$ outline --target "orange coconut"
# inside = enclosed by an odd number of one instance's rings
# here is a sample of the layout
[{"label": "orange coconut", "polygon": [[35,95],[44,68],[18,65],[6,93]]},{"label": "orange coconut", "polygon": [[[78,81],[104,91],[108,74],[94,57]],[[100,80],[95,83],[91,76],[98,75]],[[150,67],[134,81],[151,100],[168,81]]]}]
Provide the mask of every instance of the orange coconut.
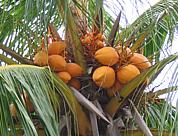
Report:
[{"label": "orange coconut", "polygon": [[67,72],[63,72],[65,71],[57,73],[58,77],[65,83],[66,83],[70,82],[68,81],[71,80],[71,75]]},{"label": "orange coconut", "polygon": [[117,51],[113,48],[111,47],[104,47],[96,51],[95,55],[95,59],[100,63],[104,65],[112,66],[113,65],[117,63],[119,58]]},{"label": "orange coconut", "polygon": [[48,54],[51,55],[56,55],[60,54],[65,50],[66,46],[65,42],[63,41],[55,41],[57,42],[53,42],[49,44],[48,49]]},{"label": "orange coconut", "polygon": [[69,81],[69,85],[73,87],[78,90],[81,88],[81,84],[79,80],[75,78],[73,78]]},{"label": "orange coconut", "polygon": [[83,70],[78,64],[74,63],[67,63],[66,67],[66,71],[72,76],[70,77],[74,77],[81,76],[83,74]]},{"label": "orange coconut", "polygon": [[66,66],[66,64],[67,64],[65,60],[62,56],[58,55],[52,55],[48,57],[48,62],[50,67],[56,71],[61,71],[65,70]]},{"label": "orange coconut", "polygon": [[112,87],[107,89],[107,94],[109,97],[113,97],[113,96],[117,95],[117,94],[122,88],[123,86],[117,79]]},{"label": "orange coconut", "polygon": [[138,53],[134,53],[132,57],[131,57],[129,61],[130,61],[130,63],[134,65],[141,70],[143,70],[150,67],[151,65],[151,64],[148,60],[144,55]]},{"label": "orange coconut", "polygon": [[139,69],[135,66],[131,64],[130,64],[126,66],[124,66],[119,68],[117,74],[117,79],[118,79],[120,83],[125,84],[127,83],[138,75],[140,74],[140,73]]},{"label": "orange coconut", "polygon": [[110,88],[112,85],[113,87],[113,85],[115,81],[115,74],[114,70],[110,67],[106,66],[102,66],[98,68],[94,71],[92,78],[93,78],[93,80],[97,86],[104,88]]},{"label": "orange coconut", "polygon": [[40,66],[46,66],[48,63],[48,55],[46,51],[44,50],[42,50],[38,52],[34,57],[34,64]]}]

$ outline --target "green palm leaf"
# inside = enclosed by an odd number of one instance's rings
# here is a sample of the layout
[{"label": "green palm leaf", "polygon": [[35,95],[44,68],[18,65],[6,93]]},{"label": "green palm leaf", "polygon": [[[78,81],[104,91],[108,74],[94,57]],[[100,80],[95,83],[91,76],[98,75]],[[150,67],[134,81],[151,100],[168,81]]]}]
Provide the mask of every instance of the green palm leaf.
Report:
[{"label": "green palm leaf", "polygon": [[[141,45],[140,43],[140,48],[144,48],[144,54],[147,56],[149,56],[160,51],[163,45],[163,44],[171,42],[169,43],[171,44],[167,44],[167,46],[171,45],[172,41],[173,41],[173,37],[175,29],[178,19],[177,13],[178,11],[178,6],[177,8],[178,3],[176,0],[172,0],[168,2],[163,0],[160,1],[160,2],[156,4],[152,7],[146,11],[139,17],[129,26],[123,31],[121,32],[124,37],[123,36],[123,40],[124,38],[128,39],[130,36],[134,35],[135,39],[139,38],[144,32],[149,32],[149,34],[145,40]],[[156,59],[157,62],[159,59],[159,54],[157,54]],[[137,40],[135,42],[136,45],[137,41]],[[131,47],[134,48],[136,47]]]},{"label": "green palm leaf", "polygon": [[[50,73],[48,69],[34,66],[26,65],[13,65],[5,67],[0,67],[0,89],[1,87],[0,96],[1,105],[0,108],[1,120],[0,124],[1,128],[0,131],[1,135],[5,136],[11,133],[11,135],[15,135],[16,130],[15,129],[14,122],[11,117],[9,109],[9,106],[12,102],[15,106],[17,111],[18,118],[21,124],[26,135],[37,135],[37,131],[32,121],[31,116],[27,111],[28,111],[25,107],[20,96],[20,94],[24,89],[29,96],[35,108],[35,111],[38,116],[43,127],[46,135],[59,135],[59,115],[55,112],[58,107],[59,109],[59,101],[56,95],[56,91],[61,95],[60,99],[65,99],[73,113],[76,113],[76,106],[80,106],[76,100],[74,96],[66,84]],[[9,127],[12,128],[9,133]]]}]

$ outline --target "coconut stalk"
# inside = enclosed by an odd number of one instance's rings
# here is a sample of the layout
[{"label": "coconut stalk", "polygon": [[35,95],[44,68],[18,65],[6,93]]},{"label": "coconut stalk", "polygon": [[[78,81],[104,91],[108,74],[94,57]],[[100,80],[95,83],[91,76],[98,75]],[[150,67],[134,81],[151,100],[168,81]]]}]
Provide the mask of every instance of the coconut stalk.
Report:
[{"label": "coconut stalk", "polygon": [[[74,22],[75,22],[78,29],[77,28],[78,35],[81,35],[79,36],[86,34],[87,26],[87,19],[85,14],[83,14],[83,9],[84,11],[87,7],[87,1],[85,0],[79,0],[75,1],[74,0],[71,4],[70,2],[70,10],[73,16],[74,20]],[[76,6],[77,4],[77,8]]]},{"label": "coconut stalk", "polygon": [[74,20],[74,19],[70,10],[68,7],[68,1],[62,0],[57,0],[57,2],[59,13],[65,20],[67,24],[66,23],[67,29],[66,31],[69,32],[69,35],[72,41],[72,46],[74,58],[75,62],[81,66],[83,69],[85,73],[86,71],[86,61],[84,56],[83,49],[81,45],[81,44],[77,31],[78,33],[77,29],[78,30],[77,26],[73,20]]}]

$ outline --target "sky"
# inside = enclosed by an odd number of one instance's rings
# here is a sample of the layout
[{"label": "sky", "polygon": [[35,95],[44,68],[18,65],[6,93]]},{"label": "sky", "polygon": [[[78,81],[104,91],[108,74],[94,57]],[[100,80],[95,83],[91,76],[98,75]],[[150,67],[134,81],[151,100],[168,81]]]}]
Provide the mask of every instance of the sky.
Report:
[{"label": "sky", "polygon": [[[127,19],[125,20],[124,18],[121,23],[123,24],[121,25],[126,25],[130,24],[140,15],[145,11],[155,4],[161,0],[106,0],[104,2],[105,8],[115,19],[121,10],[122,10],[122,16]],[[141,2],[142,1],[144,2],[144,4]]]},{"label": "sky", "polygon": [[[110,15],[114,18],[116,18],[120,11],[122,10],[122,14],[123,18],[121,20],[121,24],[122,26],[126,26],[130,24],[140,15],[145,11],[158,2],[160,1],[158,0],[105,0],[104,5],[105,3],[105,8]],[[164,69],[155,80],[147,89],[148,90],[155,88],[155,90],[158,90],[166,88],[173,84],[174,85],[178,85],[178,59],[177,61],[166,66]],[[171,47],[167,49],[163,47],[163,49],[160,56],[160,60],[166,57],[171,54],[178,53],[178,45],[177,47],[178,39],[178,29],[175,33],[172,47]],[[176,94],[176,91],[171,98],[171,102],[175,107],[178,97],[178,90]],[[168,95],[162,95],[161,98],[164,98]],[[144,1],[144,5],[143,3],[140,3],[140,1]],[[119,6],[122,5],[124,6]]]}]

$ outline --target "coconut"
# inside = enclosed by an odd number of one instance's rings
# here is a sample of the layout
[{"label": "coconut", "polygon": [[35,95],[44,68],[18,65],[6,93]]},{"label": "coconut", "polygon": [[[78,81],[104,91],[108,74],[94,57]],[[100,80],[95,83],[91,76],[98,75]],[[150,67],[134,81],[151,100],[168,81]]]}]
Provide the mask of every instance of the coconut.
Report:
[{"label": "coconut", "polygon": [[117,52],[114,48],[110,47],[104,47],[96,51],[95,55],[95,59],[100,63],[104,65],[112,66],[113,65],[117,63],[119,59],[118,53]]},{"label": "coconut", "polygon": [[83,74],[83,70],[78,64],[74,63],[67,63],[66,67],[66,71],[72,76],[70,77],[74,77],[81,76]]},{"label": "coconut", "polygon": [[65,70],[66,66],[66,64],[67,64],[65,60],[62,56],[58,55],[52,55],[48,57],[48,61],[49,65],[53,70],[54,68],[54,71],[61,71]]},{"label": "coconut", "polygon": [[114,70],[110,67],[106,66],[102,66],[98,68],[94,71],[92,78],[93,78],[93,80],[97,86],[104,88],[110,88],[112,85],[113,87],[113,85],[115,81],[115,74]]},{"label": "coconut", "polygon": [[134,65],[141,70],[143,70],[150,67],[151,65],[151,64],[148,60],[144,55],[138,53],[134,53],[132,57],[131,57],[129,61],[130,61],[130,63]]},{"label": "coconut", "polygon": [[44,50],[42,50],[38,52],[34,57],[34,64],[40,66],[46,66],[48,63],[48,55],[46,51]]},{"label": "coconut", "polygon": [[112,87],[107,89],[107,95],[110,97],[116,96],[118,92],[122,89],[123,86],[117,79]]},{"label": "coconut", "polygon": [[81,84],[79,80],[75,78],[73,78],[69,81],[69,85],[73,87],[78,90],[81,88]]},{"label": "coconut", "polygon": [[130,64],[126,66],[124,66],[119,68],[117,74],[117,79],[118,79],[120,83],[125,84],[129,82],[129,81],[133,79],[138,75],[140,74],[140,73],[139,69],[135,66],[131,64]]},{"label": "coconut", "polygon": [[11,104],[10,104],[9,108],[11,116],[15,118],[16,116],[17,118],[17,113],[15,105],[13,103]]},{"label": "coconut", "polygon": [[63,72],[65,71],[57,73],[58,77],[65,83],[68,83],[69,80],[71,80],[71,75],[67,72]]},{"label": "coconut", "polygon": [[65,42],[61,41],[55,41],[57,42],[53,42],[49,44],[48,49],[48,54],[51,55],[59,55],[60,54],[65,50],[66,46]]}]

